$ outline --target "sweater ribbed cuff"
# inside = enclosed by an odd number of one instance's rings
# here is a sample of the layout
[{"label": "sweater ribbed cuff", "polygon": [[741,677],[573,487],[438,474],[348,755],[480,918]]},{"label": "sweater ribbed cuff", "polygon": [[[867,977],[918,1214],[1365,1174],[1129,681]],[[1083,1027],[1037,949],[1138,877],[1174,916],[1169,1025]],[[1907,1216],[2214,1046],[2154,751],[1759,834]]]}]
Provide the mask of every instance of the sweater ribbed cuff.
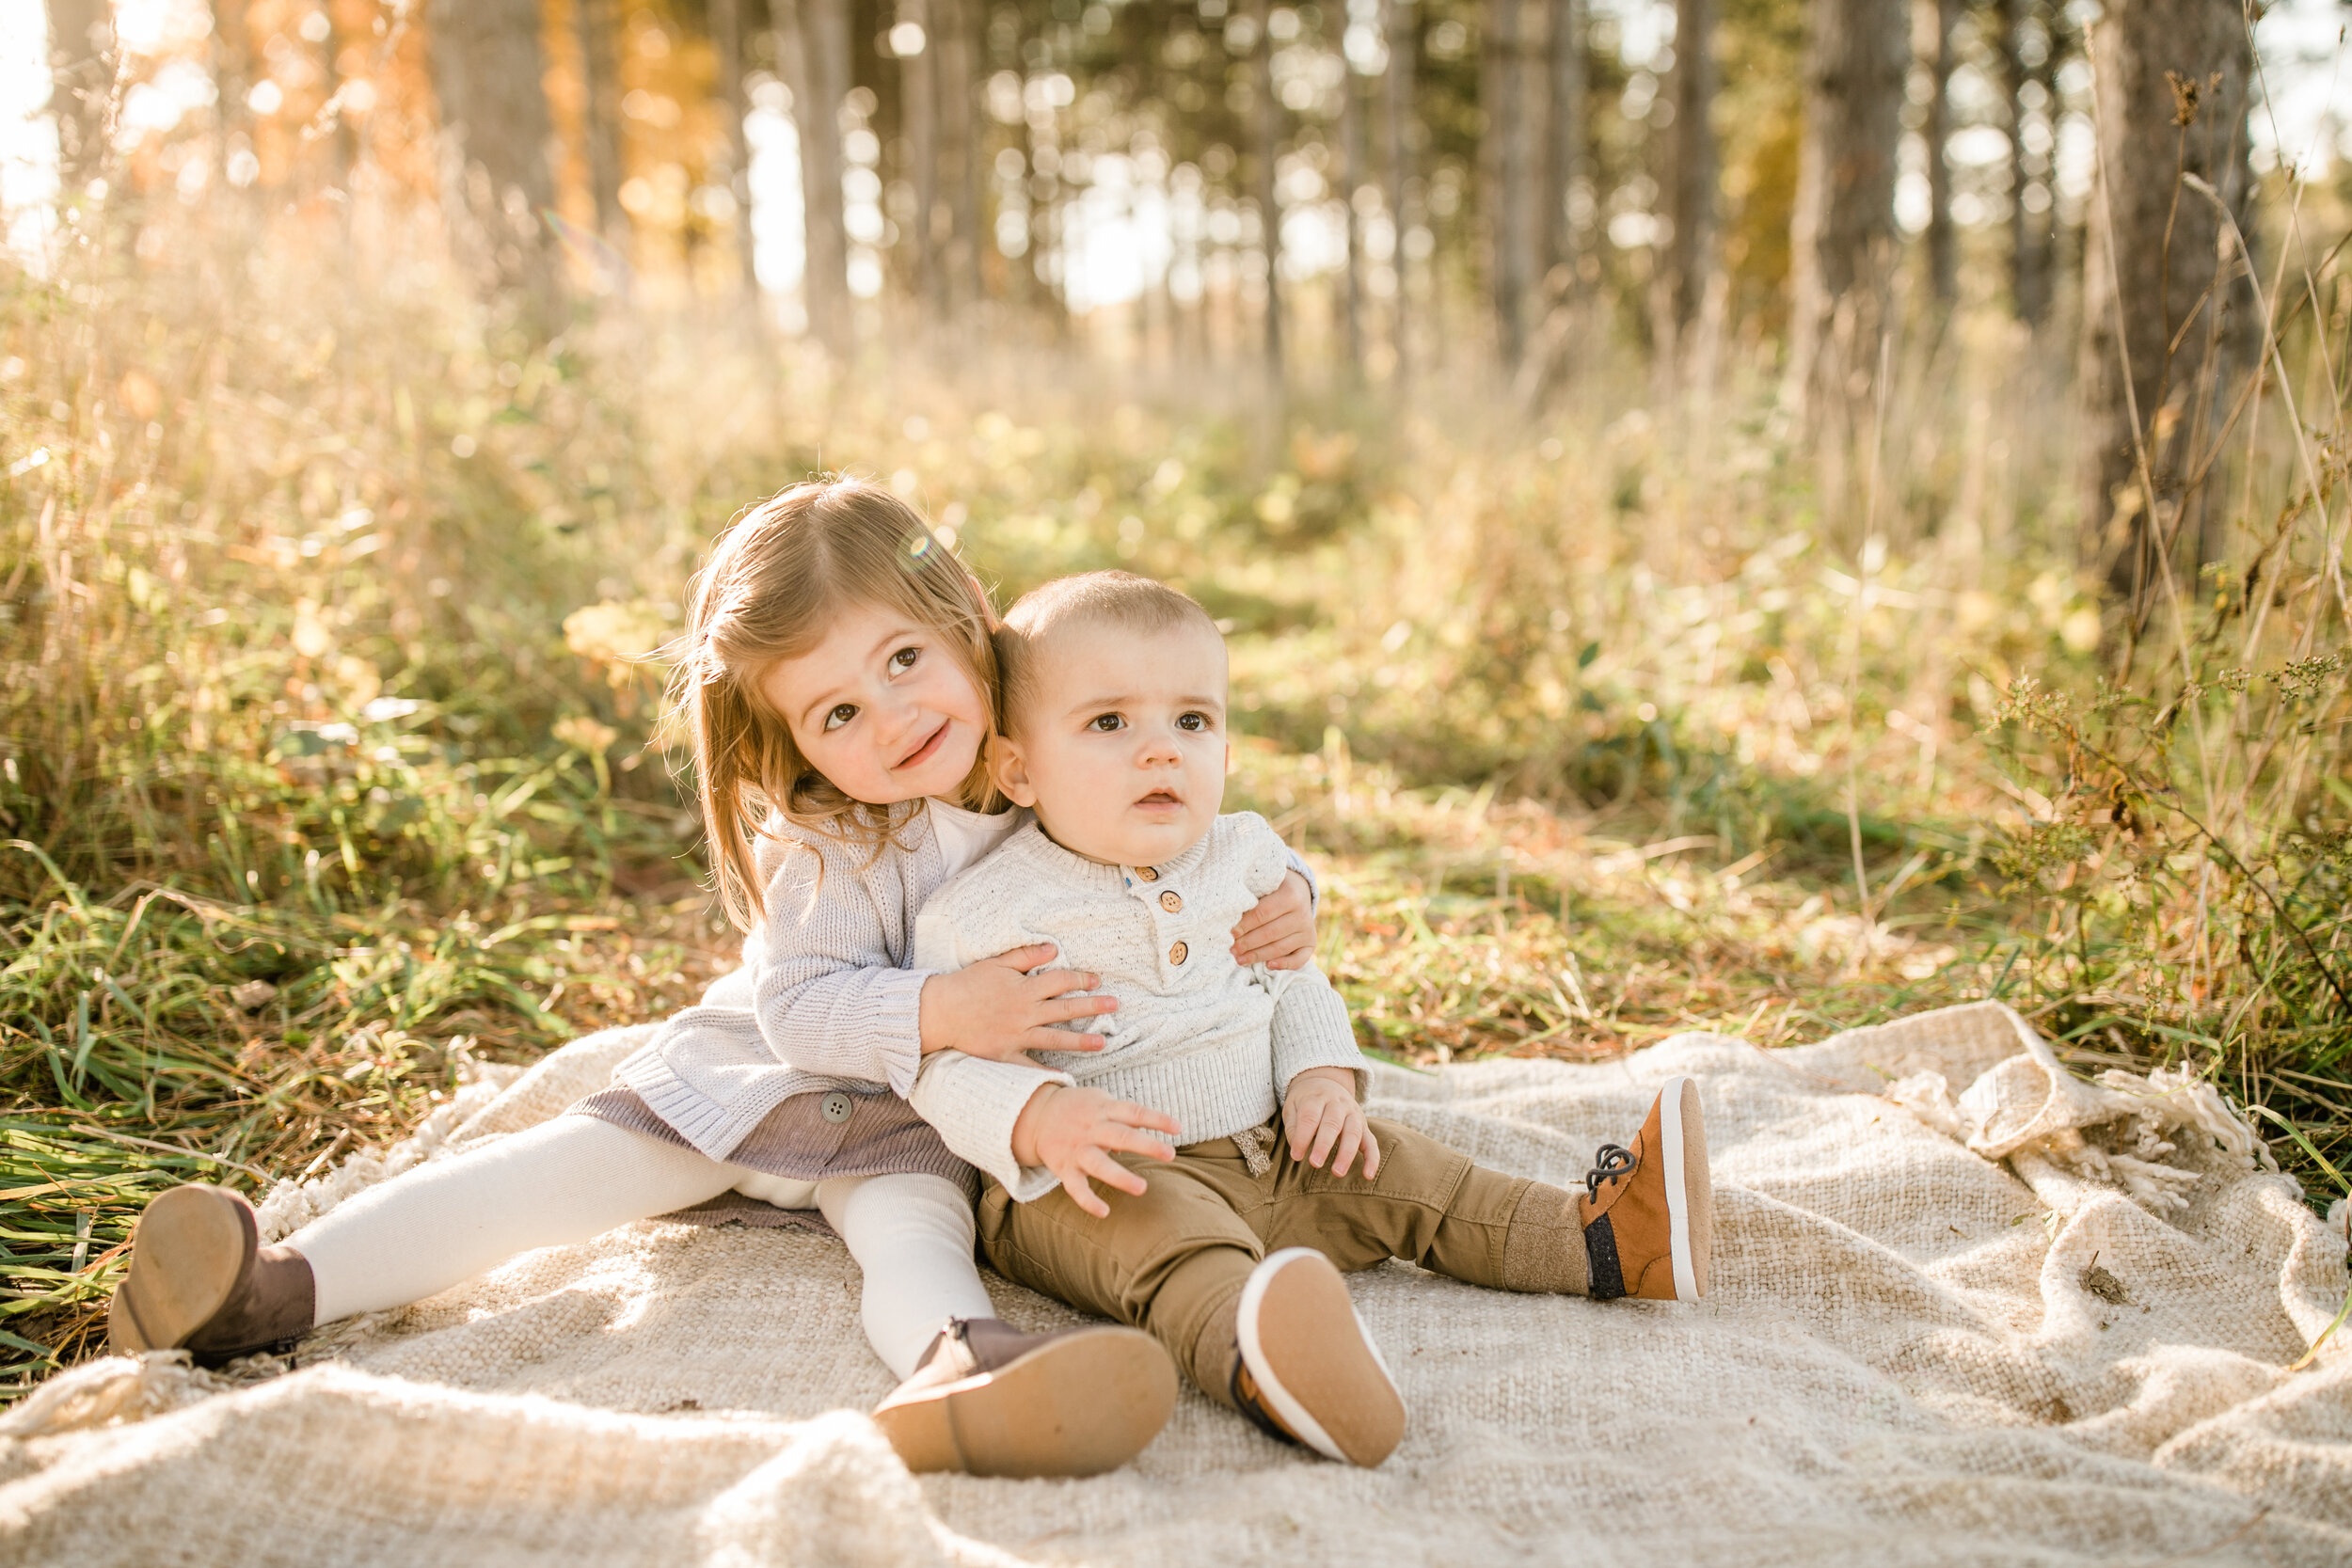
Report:
[{"label": "sweater ribbed cuff", "polygon": [[952,1151],[1000,1182],[1016,1199],[1027,1202],[1057,1185],[1050,1170],[1020,1166],[1012,1154],[1012,1132],[1019,1117],[1041,1085],[1073,1084],[1070,1075],[1035,1067],[972,1057],[957,1051],[940,1051],[925,1061],[909,1099],[916,1111],[940,1133]]},{"label": "sweater ribbed cuff", "polygon": [[1285,846],[1285,852],[1290,868],[1298,872],[1308,884],[1311,903],[1311,915],[1319,906],[1319,882],[1310,864],[1294,849]]}]

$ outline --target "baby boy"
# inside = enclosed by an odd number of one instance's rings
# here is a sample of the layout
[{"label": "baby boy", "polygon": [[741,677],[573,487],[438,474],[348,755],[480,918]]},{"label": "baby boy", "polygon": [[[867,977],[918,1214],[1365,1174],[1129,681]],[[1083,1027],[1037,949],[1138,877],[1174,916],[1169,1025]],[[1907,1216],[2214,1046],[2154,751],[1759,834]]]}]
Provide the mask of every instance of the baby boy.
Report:
[{"label": "baby boy", "polygon": [[1501,1290],[1692,1300],[1706,1291],[1712,1206],[1695,1084],[1670,1080],[1629,1146],[1604,1146],[1581,1195],[1480,1167],[1460,1152],[1359,1108],[1368,1074],[1343,1005],[1320,972],[1240,968],[1221,936],[1289,867],[1282,842],[1257,815],[1218,815],[1228,761],[1226,650],[1214,623],[1188,596],[1131,574],[1104,572],[1055,581],[1018,601],[998,636],[1005,712],[990,761],[1000,789],[1037,818],[939,891],[917,920],[915,967],[949,971],[1024,944],[1053,942],[1062,966],[1096,972],[1119,1011],[1086,1022],[1107,1039],[1099,1053],[1041,1053],[1034,1067],[934,1053],[914,1087],[914,1104],[986,1179],[978,1212],[981,1246],[1009,1278],[1153,1334],[1198,1386],[1273,1435],[1357,1465],[1377,1465],[1403,1436],[1405,1406],[1340,1277],[1391,1258]]}]

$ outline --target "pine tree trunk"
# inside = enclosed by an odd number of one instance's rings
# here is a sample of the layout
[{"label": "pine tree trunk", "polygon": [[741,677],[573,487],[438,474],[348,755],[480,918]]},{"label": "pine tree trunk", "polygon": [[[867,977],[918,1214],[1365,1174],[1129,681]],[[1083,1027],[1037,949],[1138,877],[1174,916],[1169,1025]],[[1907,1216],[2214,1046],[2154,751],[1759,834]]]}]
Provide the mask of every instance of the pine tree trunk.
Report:
[{"label": "pine tree trunk", "polygon": [[985,242],[980,226],[983,139],[977,109],[978,7],[976,0],[930,0],[941,29],[936,78],[940,99],[942,178],[947,192],[950,224],[943,263],[944,286],[950,310],[973,307],[983,297],[982,255]]},{"label": "pine tree trunk", "polygon": [[717,64],[717,91],[725,135],[726,186],[735,202],[734,233],[741,291],[755,298],[758,288],[751,224],[748,145],[742,123],[748,103],[744,94],[742,60],[744,31],[740,0],[707,0],[708,24]]},{"label": "pine tree trunk", "polygon": [[775,0],[775,14],[782,33],[801,154],[804,213],[803,295],[809,330],[835,355],[848,352],[853,328],[846,273],[848,249],[844,220],[839,109],[847,89],[850,57],[849,0]]},{"label": "pine tree trunk", "polygon": [[1364,359],[1361,311],[1362,283],[1360,225],[1355,198],[1358,186],[1363,182],[1368,159],[1360,83],[1352,69],[1345,69],[1343,55],[1342,95],[1336,186],[1342,202],[1345,239],[1345,255],[1341,292],[1344,350],[1350,379],[1360,379]]},{"label": "pine tree trunk", "polygon": [[2038,326],[2049,317],[2059,266],[2060,221],[2057,205],[2056,140],[2060,117],[2058,76],[2065,53],[2080,41],[2073,29],[2062,26],[2062,7],[2055,0],[2026,0],[2042,20],[2040,62],[2026,70],[2026,78],[2037,84],[2048,145],[2028,166],[2029,181],[2041,183],[2043,205],[2040,214],[2028,214],[2025,246],[2018,252],[2018,308],[2021,318]]},{"label": "pine tree trunk", "polygon": [[1279,142],[1279,104],[1275,96],[1272,72],[1272,38],[1268,24],[1272,0],[1258,0],[1253,12],[1257,26],[1252,56],[1251,129],[1255,194],[1262,220],[1266,268],[1263,355],[1268,377],[1279,387],[1283,375],[1283,329],[1280,281],[1280,216],[1277,188],[1277,165]]},{"label": "pine tree trunk", "polygon": [[1853,388],[1852,373],[1876,370],[1880,332],[1887,324],[1888,284],[1897,248],[1893,206],[1900,110],[1912,51],[1908,0],[1811,0],[1805,73],[1805,113],[1792,224],[1792,294],[1789,398],[1796,409],[1810,419],[1822,412],[1824,395],[1842,404]]},{"label": "pine tree trunk", "polygon": [[914,293],[922,312],[934,320],[944,313],[944,270],[941,264],[938,177],[940,158],[938,53],[933,11],[921,0],[902,0],[897,15],[923,26],[926,40],[918,53],[901,57],[901,128],[908,149],[911,181],[915,195],[914,214],[905,240],[912,253]]},{"label": "pine tree trunk", "polygon": [[445,210],[479,234],[483,261],[501,285],[538,292],[551,286],[553,275],[541,215],[554,205],[553,175],[547,155],[551,123],[545,95],[540,7],[532,0],[431,0],[427,13],[429,64],[444,136]]},{"label": "pine tree trunk", "polygon": [[1938,306],[1948,309],[1957,295],[1956,235],[1951,213],[1952,182],[1947,151],[1951,133],[1950,86],[1954,68],[1953,35],[1960,8],[1959,0],[1933,0],[1935,34],[1931,64],[1931,90],[1922,135],[1926,144],[1931,209],[1926,239],[1931,292]]},{"label": "pine tree trunk", "polygon": [[230,136],[249,133],[250,113],[246,103],[251,85],[252,58],[246,0],[215,0],[210,64],[216,95],[215,113],[221,130]]},{"label": "pine tree trunk", "polygon": [[2012,314],[2029,324],[2037,318],[2028,310],[2026,281],[2031,214],[2026,207],[2029,158],[2025,143],[2028,114],[2026,90],[2027,76],[2023,32],[2029,0],[1996,0],[1993,38],[2000,66],[2000,83],[2005,98],[2005,130],[2009,145],[2009,221]]},{"label": "pine tree trunk", "polygon": [[1386,199],[1393,234],[1392,264],[1395,276],[1389,324],[1395,378],[1401,383],[1409,363],[1408,260],[1406,251],[1406,195],[1411,174],[1416,65],[1419,48],[1418,9],[1407,0],[1385,0],[1382,24],[1387,58],[1384,102],[1384,138],[1388,178]]},{"label": "pine tree trunk", "polygon": [[1673,93],[1675,115],[1669,153],[1668,211],[1673,231],[1667,257],[1667,290],[1676,327],[1686,328],[1696,320],[1704,304],[1713,266],[1718,155],[1710,120],[1717,80],[1713,56],[1714,0],[1677,0]]},{"label": "pine tree trunk", "polygon": [[[2250,299],[2236,280],[2236,257],[2217,283],[2217,251],[2225,227],[2212,201],[2185,183],[2185,174],[2204,180],[2242,219],[2251,186],[2246,131],[2251,65],[2242,16],[2234,0],[2109,0],[2089,40],[2094,77],[2099,162],[2085,245],[2083,341],[2077,381],[2082,415],[2080,480],[2085,557],[2103,570],[2113,596],[2143,614],[2158,597],[2165,571],[2194,573],[2201,519],[2182,483],[2233,378],[2252,358]],[[2156,515],[2141,500],[2134,421],[2143,436]]]},{"label": "pine tree trunk", "polygon": [[1571,289],[1580,259],[1570,204],[1581,183],[1588,178],[1585,121],[1587,88],[1585,0],[1549,0],[1548,125],[1549,133],[1548,181],[1545,187],[1542,254],[1547,270],[1566,268]]},{"label": "pine tree trunk", "polygon": [[617,246],[627,243],[628,218],[618,199],[622,178],[620,84],[617,40],[618,21],[614,0],[574,0],[573,18],[581,62],[582,120],[586,171],[594,206],[596,230],[599,239]]},{"label": "pine tree trunk", "polygon": [[1488,0],[1480,99],[1486,124],[1481,145],[1490,259],[1489,278],[1498,355],[1506,369],[1516,369],[1525,352],[1534,214],[1528,198],[1533,117],[1528,112],[1523,29],[1523,0]]},{"label": "pine tree trunk", "polygon": [[48,9],[52,91],[50,105],[56,123],[59,148],[58,174],[64,201],[72,202],[101,172],[105,160],[104,137],[117,56],[107,0],[50,0]]}]

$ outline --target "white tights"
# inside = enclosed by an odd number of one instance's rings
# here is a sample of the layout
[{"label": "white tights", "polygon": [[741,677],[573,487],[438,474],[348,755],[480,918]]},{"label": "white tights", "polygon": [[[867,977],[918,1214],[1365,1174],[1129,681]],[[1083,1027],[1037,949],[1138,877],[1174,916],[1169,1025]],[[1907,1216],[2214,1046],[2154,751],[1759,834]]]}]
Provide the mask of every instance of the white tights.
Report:
[{"label": "white tights", "polygon": [[617,1226],[696,1204],[736,1188],[789,1207],[816,1207],[840,1234],[864,1274],[862,1323],[875,1352],[902,1379],[948,1317],[984,1318],[995,1315],[974,1261],[975,1218],[962,1188],[942,1177],[914,1174],[834,1179],[814,1184],[784,1181],[585,1115],[569,1114],[445,1161],[423,1164],[361,1193],[285,1240],[310,1263],[316,1290],[315,1323],[405,1305],[444,1291],[529,1249],[583,1242]]}]

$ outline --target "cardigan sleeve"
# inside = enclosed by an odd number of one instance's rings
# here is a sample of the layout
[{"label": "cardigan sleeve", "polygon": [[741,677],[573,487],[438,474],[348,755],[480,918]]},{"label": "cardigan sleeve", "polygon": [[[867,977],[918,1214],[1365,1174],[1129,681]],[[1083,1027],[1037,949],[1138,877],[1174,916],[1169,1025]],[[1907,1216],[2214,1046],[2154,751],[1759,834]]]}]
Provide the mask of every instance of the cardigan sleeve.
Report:
[{"label": "cardigan sleeve", "polygon": [[786,841],[763,889],[764,920],[751,947],[753,1011],[763,1041],[778,1061],[803,1072],[885,1083],[901,1097],[911,1093],[920,1063],[920,994],[930,971],[901,968],[891,951],[894,921],[860,871],[857,852],[834,853],[798,838]]}]

